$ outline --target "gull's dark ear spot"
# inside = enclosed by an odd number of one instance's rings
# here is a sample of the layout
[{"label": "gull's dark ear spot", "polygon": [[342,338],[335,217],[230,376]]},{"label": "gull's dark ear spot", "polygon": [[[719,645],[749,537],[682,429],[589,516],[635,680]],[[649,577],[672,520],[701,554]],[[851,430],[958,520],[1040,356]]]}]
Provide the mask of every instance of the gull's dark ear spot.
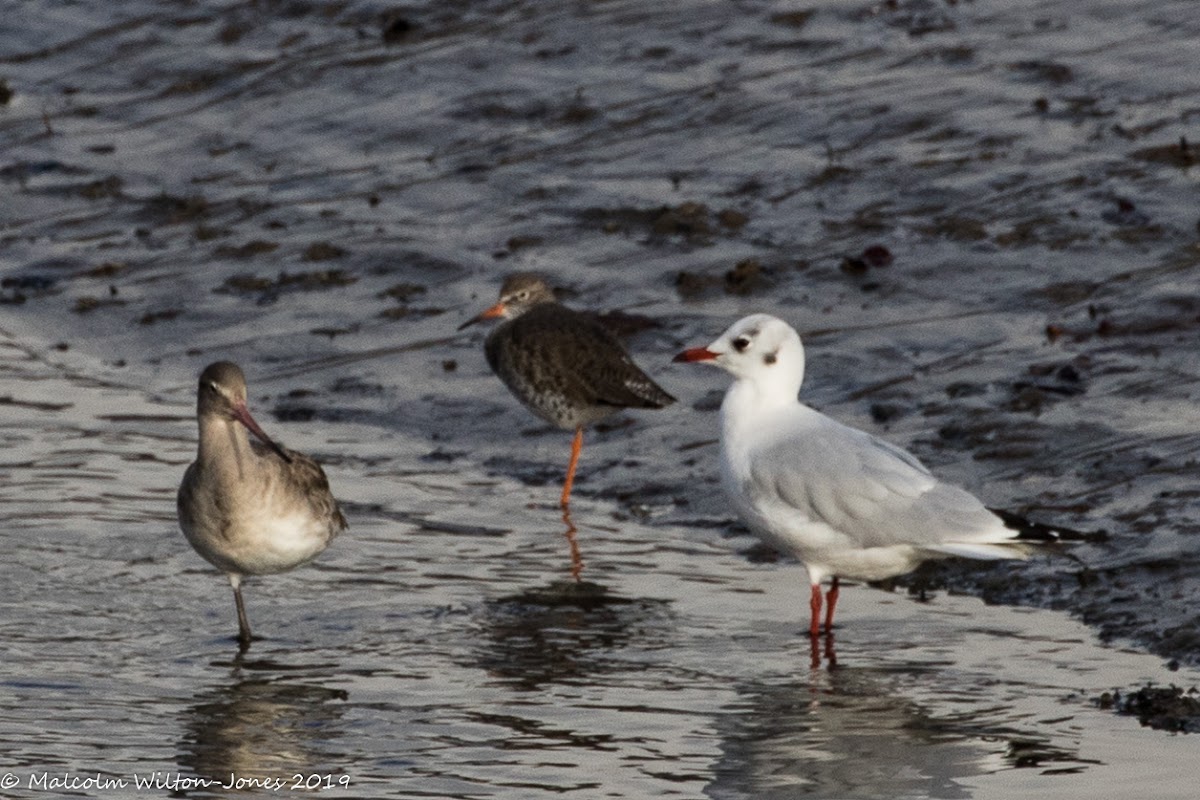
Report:
[{"label": "gull's dark ear spot", "polygon": [[763,359],[764,364],[768,365],[773,365],[777,360],[777,351],[774,351],[764,354]]}]

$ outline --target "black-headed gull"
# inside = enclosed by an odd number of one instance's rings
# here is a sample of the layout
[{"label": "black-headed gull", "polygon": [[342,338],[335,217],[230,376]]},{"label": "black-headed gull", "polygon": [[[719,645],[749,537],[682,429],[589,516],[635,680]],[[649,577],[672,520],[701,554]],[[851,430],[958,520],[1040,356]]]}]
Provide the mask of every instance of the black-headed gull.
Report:
[{"label": "black-headed gull", "polygon": [[[784,321],[764,313],[741,318],[708,346],[689,349],[676,356],[675,361],[716,364],[736,378],[724,397],[720,412],[721,480],[737,513],[758,537],[781,551],[793,554],[804,563],[811,582],[811,635],[818,635],[822,604],[821,581],[831,579],[826,598],[825,630],[832,628],[839,578],[875,581],[906,573],[926,560],[957,556],[979,559],[1028,558],[1032,543],[967,491],[940,481],[913,455],[866,432],[846,426],[798,401],[804,370],[804,352],[798,333]],[[1036,525],[1030,535],[1043,542],[1054,537],[1051,529]]]}]

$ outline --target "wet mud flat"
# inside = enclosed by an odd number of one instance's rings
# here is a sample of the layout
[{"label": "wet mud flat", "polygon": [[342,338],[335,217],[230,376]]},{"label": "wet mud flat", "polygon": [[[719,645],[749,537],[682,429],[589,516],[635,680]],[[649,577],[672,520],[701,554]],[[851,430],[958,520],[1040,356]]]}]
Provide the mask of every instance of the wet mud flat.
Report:
[{"label": "wet mud flat", "polygon": [[[4,522],[25,532],[26,544],[12,553],[7,568],[21,574],[0,629],[7,642],[0,722],[4,770],[22,779],[6,796],[38,798],[31,775],[101,776],[130,786],[76,787],[75,795],[101,798],[145,796],[132,782],[156,777],[187,797],[279,796],[280,790],[225,791],[227,781],[319,780],[328,797],[853,797],[1005,798],[1031,791],[1084,799],[1104,787],[1155,787],[1157,798],[1189,797],[1194,785],[1193,738],[1144,728],[1096,702],[1109,687],[1200,680],[1194,668],[1170,671],[1153,655],[1099,645],[1090,629],[1066,615],[939,593],[928,602],[864,587],[846,588],[841,631],[813,642],[805,635],[798,568],[747,560],[717,536],[701,541],[684,526],[652,519],[613,521],[605,498],[576,500],[589,581],[566,592],[566,549],[537,488],[515,479],[396,456],[404,441],[382,438],[373,424],[339,423],[335,439],[300,426],[274,425],[325,461],[354,527],[311,568],[246,584],[248,608],[262,638],[239,656],[228,586],[181,544],[168,508],[173,487],[161,476],[189,458],[191,419],[167,413],[174,405],[6,357],[30,397],[89,397],[86,414],[23,404],[19,422],[0,427],[10,451],[29,462],[0,498]],[[115,437],[109,418],[137,421]]]},{"label": "wet mud flat", "polygon": [[[1117,645],[1147,649],[1179,672],[1137,668],[1088,682],[1085,705],[1116,689],[1127,699],[1150,682],[1185,712],[1200,651],[1200,496],[1196,488],[1200,238],[1196,156],[1200,89],[1190,46],[1200,32],[1189,2],[736,3],[415,3],[63,4],[38,0],[0,38],[0,296],[7,529],[22,567],[39,576],[7,629],[20,654],[5,665],[13,687],[52,651],[74,677],[40,688],[86,696],[105,673],[114,697],[129,697],[145,679],[170,709],[192,698],[158,662],[164,653],[221,697],[194,700],[197,708],[255,706],[205,666],[222,650],[227,597],[173,529],[173,491],[193,443],[193,379],[206,362],[232,357],[248,372],[252,404],[287,444],[318,455],[350,508],[352,546],[264,593],[279,615],[323,627],[322,586],[351,606],[338,639],[373,665],[361,666],[300,635],[318,667],[300,669],[299,706],[325,720],[326,706],[410,688],[400,663],[471,665],[437,690],[431,708],[514,658],[499,644],[489,656],[449,631],[464,619],[522,643],[515,672],[542,673],[547,706],[560,685],[606,687],[624,659],[612,619],[661,632],[714,585],[746,586],[799,568],[764,562],[725,507],[716,482],[716,413],[725,377],[669,364],[680,347],[708,343],[738,315],[765,310],[793,322],[807,342],[806,402],[911,449],[937,472],[997,506],[1106,536],[1073,549],[1076,558],[986,568],[946,565],[919,577],[942,605],[962,591],[997,604],[1060,609]],[[554,502],[569,440],[530,419],[485,368],[479,332],[454,333],[515,269],[541,270],[561,286],[566,303],[608,313],[640,364],[682,402],[662,412],[624,415],[589,435],[576,488],[588,579],[633,603],[543,612],[563,550]],[[134,749],[172,767],[180,758],[148,704]],[[757,641],[807,665],[807,642],[785,625]],[[567,749],[623,753],[644,743],[568,740]],[[139,585],[184,596],[131,612]],[[847,630],[839,647],[860,667],[876,654]],[[687,572],[673,593],[655,587],[682,549]],[[90,655],[96,639],[137,644],[128,658]],[[558,635],[589,647],[537,664]],[[465,768],[432,791],[470,797]],[[374,649],[350,641],[365,630],[406,643]],[[21,756],[30,765],[70,738],[63,732]],[[403,717],[436,740],[432,716],[412,707]],[[519,729],[544,745],[564,719]],[[200,607],[208,640],[177,627]],[[374,729],[346,752],[370,752],[387,735]],[[99,619],[66,626],[79,607],[93,608]],[[729,604],[733,619],[752,619],[750,608]],[[328,676],[363,669],[348,685]],[[111,584],[89,579],[98,562]]]}]

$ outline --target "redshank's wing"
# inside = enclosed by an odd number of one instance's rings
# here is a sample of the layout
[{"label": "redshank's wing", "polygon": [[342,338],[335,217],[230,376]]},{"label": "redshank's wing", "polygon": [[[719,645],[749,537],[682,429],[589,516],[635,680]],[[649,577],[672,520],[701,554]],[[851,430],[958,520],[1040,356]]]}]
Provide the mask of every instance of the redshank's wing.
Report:
[{"label": "redshank's wing", "polygon": [[599,322],[590,317],[557,304],[542,304],[498,329],[488,344],[488,359],[494,370],[503,375],[504,366],[496,362],[506,359],[508,368],[519,373],[529,382],[534,382],[562,394],[572,402],[594,406],[645,408],[660,408],[675,402],[675,398],[660,387],[632,361],[617,338]]},{"label": "redshank's wing", "polygon": [[803,425],[789,426],[763,443],[751,457],[751,490],[769,504],[778,504],[807,519],[826,524],[843,537],[840,546],[849,549],[909,545],[936,552],[979,558],[1000,558],[1021,556],[1006,544],[1017,535],[972,495],[961,488],[938,481],[913,455],[880,439],[805,409]]}]

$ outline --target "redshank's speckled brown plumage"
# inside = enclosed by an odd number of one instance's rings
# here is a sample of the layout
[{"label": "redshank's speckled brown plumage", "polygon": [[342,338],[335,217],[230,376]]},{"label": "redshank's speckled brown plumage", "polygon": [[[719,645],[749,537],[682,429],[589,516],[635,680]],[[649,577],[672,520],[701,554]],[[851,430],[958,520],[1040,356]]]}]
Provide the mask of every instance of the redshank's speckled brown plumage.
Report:
[{"label": "redshank's speckled brown plumage", "polygon": [[539,275],[519,272],[507,278],[501,288],[498,302],[461,326],[460,330],[480,320],[504,317],[505,321],[488,335],[484,349],[488,363],[515,396],[538,417],[554,425],[577,432],[561,500],[562,509],[567,509],[584,426],[601,420],[624,408],[663,408],[676,400],[635,365],[615,336],[596,319],[559,304],[550,288]]},{"label": "redshank's speckled brown plumage", "polygon": [[[246,382],[240,367],[230,362],[217,362],[208,366],[200,376],[197,401],[199,432],[198,458],[186,470],[177,498],[179,523],[186,537],[199,554],[227,575],[234,591],[239,623],[239,641],[243,650],[249,646],[251,635],[240,588],[243,576],[284,572],[316,558],[347,525],[320,466],[308,456],[280,447],[264,433],[248,412]],[[260,441],[250,440],[248,432],[253,433]]]}]

